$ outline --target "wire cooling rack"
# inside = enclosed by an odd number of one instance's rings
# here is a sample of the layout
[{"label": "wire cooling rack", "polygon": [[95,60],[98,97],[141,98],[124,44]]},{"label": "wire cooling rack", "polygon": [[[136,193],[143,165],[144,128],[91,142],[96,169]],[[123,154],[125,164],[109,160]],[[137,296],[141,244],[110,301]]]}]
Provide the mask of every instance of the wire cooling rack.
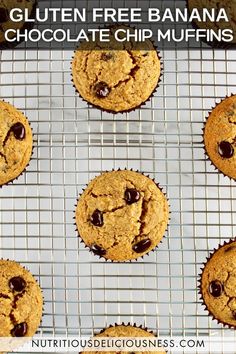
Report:
[{"label": "wire cooling rack", "polygon": [[[164,64],[164,74],[162,82],[155,95],[143,108],[127,114],[112,115],[90,107],[77,96],[71,82],[70,62],[73,53],[69,51],[17,51],[2,51],[0,65],[0,96],[25,112],[31,123],[34,133],[34,154],[27,171],[16,182],[0,189],[0,256],[18,261],[29,268],[38,279],[44,292],[45,310],[39,334],[89,335],[113,323],[128,322],[144,325],[162,335],[204,335],[211,334],[226,335],[233,332],[216,324],[201,307],[197,290],[197,280],[201,265],[214,247],[235,235],[235,183],[217,173],[204,156],[202,137],[203,123],[208,111],[219,99],[236,91],[236,52],[223,50],[161,51]],[[137,169],[149,174],[163,186],[169,198],[172,213],[168,232],[158,250],[136,262],[119,264],[106,262],[89,253],[79,242],[73,221],[73,214],[77,196],[87,182],[102,171],[120,167]]]}]

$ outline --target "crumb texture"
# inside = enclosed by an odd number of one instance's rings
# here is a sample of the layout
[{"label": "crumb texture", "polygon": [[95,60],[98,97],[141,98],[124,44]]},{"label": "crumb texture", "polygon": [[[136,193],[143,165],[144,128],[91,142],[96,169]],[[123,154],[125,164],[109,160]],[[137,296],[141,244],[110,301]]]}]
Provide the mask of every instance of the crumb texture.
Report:
[{"label": "crumb texture", "polygon": [[236,241],[233,241],[219,248],[207,262],[203,271],[201,281],[201,290],[204,302],[206,305],[209,311],[219,322],[236,327]]},{"label": "crumb texture", "polygon": [[[108,259],[120,261],[135,259],[155,248],[161,240],[167,227],[169,216],[169,211],[167,199],[163,193],[151,179],[137,172],[124,170],[125,171],[118,171],[106,172],[92,180],[85,191],[80,198],[76,210],[76,221],[79,233],[85,244],[92,249],[96,248],[95,253]],[[94,211],[100,211],[100,218],[96,218],[95,226],[92,220],[94,215]]]},{"label": "crumb texture", "polygon": [[13,180],[17,177],[24,171],[30,160],[32,152],[33,140],[32,131],[30,127],[29,123],[27,119],[21,112],[11,105],[6,102],[0,101],[0,185],[3,185]]},{"label": "crumb texture", "polygon": [[[147,41],[145,49],[139,49],[136,44],[132,43],[118,44],[113,40],[110,44],[110,48],[117,48],[112,50],[102,44],[96,43],[91,50],[88,45],[78,49],[75,54],[72,64],[72,74],[74,83],[76,88],[80,94],[86,101],[107,111],[120,112],[131,110],[139,106],[149,98],[157,86],[159,81],[161,69],[160,61],[156,51],[150,41]],[[106,89],[100,90],[96,90],[99,84],[101,88],[102,83]]]},{"label": "crumb texture", "polygon": [[4,260],[0,260],[0,336],[3,337],[19,336],[21,337],[25,336],[29,337],[34,335],[40,323],[42,316],[43,299],[40,287],[30,272],[14,261]]},{"label": "crumb texture", "polygon": [[210,159],[217,169],[226,175],[236,180],[236,95],[234,95],[225,99],[214,108],[207,119],[204,131],[204,142],[206,151]]}]

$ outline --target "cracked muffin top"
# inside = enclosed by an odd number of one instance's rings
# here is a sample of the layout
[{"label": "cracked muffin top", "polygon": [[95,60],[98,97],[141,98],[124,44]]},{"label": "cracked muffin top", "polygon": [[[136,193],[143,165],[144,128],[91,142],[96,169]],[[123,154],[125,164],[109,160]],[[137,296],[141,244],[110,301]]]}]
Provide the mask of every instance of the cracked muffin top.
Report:
[{"label": "cracked muffin top", "polygon": [[210,314],[221,323],[236,327],[236,240],[225,244],[215,251],[206,264],[203,270],[201,278],[201,292],[203,300]]},{"label": "cracked muffin top", "polygon": [[0,303],[1,307],[0,320],[0,337],[30,337],[34,335],[40,323],[42,315],[43,300],[41,290],[31,273],[24,268],[19,264],[13,261],[5,260],[0,260]]},{"label": "cracked muffin top", "polygon": [[77,205],[76,212],[76,222],[79,234],[84,242],[94,254],[115,261],[125,261],[139,258],[157,246],[161,240],[166,230],[169,218],[169,209],[166,197],[154,181],[138,172],[126,170],[118,171],[106,172],[92,180],[80,198]]},{"label": "cracked muffin top", "polygon": [[236,95],[232,95],[232,96],[225,99],[214,108],[210,113],[205,125],[204,132],[204,139],[205,149],[207,154],[209,158],[218,170],[224,174],[236,180]]},{"label": "cracked muffin top", "polygon": [[110,29],[112,34],[110,43],[83,43],[75,53],[72,63],[72,74],[75,87],[84,100],[104,110],[117,113],[131,110],[138,107],[146,101],[151,95],[157,86],[159,81],[161,70],[161,64],[157,53],[151,41],[148,40],[144,43],[127,42],[117,43],[113,37],[114,29]]},{"label": "cracked muffin top", "polygon": [[6,102],[0,101],[0,186],[4,185],[18,177],[26,168],[30,160],[32,154],[33,138],[31,129],[28,121],[26,117],[18,110],[13,106]]}]

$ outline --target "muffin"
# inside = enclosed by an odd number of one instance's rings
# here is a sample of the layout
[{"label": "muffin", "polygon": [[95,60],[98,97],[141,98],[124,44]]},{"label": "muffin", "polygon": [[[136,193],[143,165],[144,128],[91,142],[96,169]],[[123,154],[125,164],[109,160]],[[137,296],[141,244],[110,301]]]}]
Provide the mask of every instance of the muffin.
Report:
[{"label": "muffin", "polygon": [[204,131],[204,143],[206,152],[209,158],[215,167],[225,175],[231,178],[236,179],[236,95],[232,95],[231,97],[228,97],[222,101],[210,112],[209,116],[206,121]]},{"label": "muffin", "polygon": [[0,321],[0,337],[30,337],[34,335],[40,323],[42,317],[43,299],[40,287],[30,272],[14,261],[6,260],[0,260],[0,302],[1,306]]},{"label": "muffin", "polygon": [[[23,21],[17,22],[11,20],[10,17],[10,11],[14,8],[27,9],[30,17],[34,17],[36,5],[37,5],[37,1],[33,0],[0,0],[0,48],[9,47],[10,47],[14,46],[18,44],[17,42],[7,42],[5,38],[5,32],[9,29],[18,30],[22,30],[27,27],[31,28],[32,26],[33,28],[32,22],[27,24]],[[8,37],[12,38],[16,35],[14,33],[9,33]]]},{"label": "muffin", "polygon": [[205,8],[211,11],[211,9],[215,9],[217,15],[220,9],[224,8],[226,12],[229,21],[222,20],[217,22],[213,21],[202,22],[198,21],[193,21],[193,26],[202,29],[209,29],[214,30],[214,32],[218,33],[218,30],[223,30],[228,29],[232,30],[233,36],[233,40],[230,42],[220,42],[216,40],[207,43],[213,46],[221,46],[226,47],[230,45],[235,46],[236,42],[236,11],[235,2],[231,0],[187,0],[188,8],[191,13],[192,10],[197,8],[201,12]]},{"label": "muffin", "polygon": [[161,240],[167,227],[169,216],[169,209],[167,200],[160,188],[156,185],[154,181],[138,172],[126,170],[119,170],[117,171],[106,172],[92,180],[79,199],[76,210],[75,218],[79,234],[86,246],[95,254],[101,257],[115,261],[126,261],[139,258],[155,248]]},{"label": "muffin", "polygon": [[[132,338],[133,337],[155,337],[155,336],[151,331],[150,333],[147,329],[143,329],[140,325],[140,327],[133,326],[129,324],[128,325],[123,324],[119,325],[111,326],[105,329],[95,336],[96,337],[113,337],[111,338],[120,337],[128,337]],[[153,351],[153,353],[165,354],[167,353],[163,350],[164,351]],[[101,352],[101,354],[110,353],[117,353],[113,351],[107,352],[109,351],[103,351],[105,352]],[[134,352],[137,353],[147,353],[147,351],[143,352]],[[130,352],[123,352],[122,350],[122,353],[127,354]],[[91,354],[97,352],[88,352]]]},{"label": "muffin", "polygon": [[109,45],[106,43],[83,43],[75,53],[72,63],[72,76],[75,87],[84,100],[106,111],[115,113],[133,110],[143,104],[152,94],[158,85],[161,74],[161,63],[158,54],[150,40],[148,40],[144,43],[127,42],[117,43],[114,38],[114,31],[118,28],[111,28],[111,39]]},{"label": "muffin", "polygon": [[29,123],[26,117],[18,110],[14,107],[8,103],[0,101],[0,186],[4,185],[13,180],[17,177],[24,171],[28,164],[30,160],[32,154],[33,140],[32,131],[30,127]]},{"label": "muffin", "polygon": [[221,246],[211,254],[202,271],[200,282],[200,293],[202,296],[202,300],[211,316],[220,323],[236,328],[236,239]]}]

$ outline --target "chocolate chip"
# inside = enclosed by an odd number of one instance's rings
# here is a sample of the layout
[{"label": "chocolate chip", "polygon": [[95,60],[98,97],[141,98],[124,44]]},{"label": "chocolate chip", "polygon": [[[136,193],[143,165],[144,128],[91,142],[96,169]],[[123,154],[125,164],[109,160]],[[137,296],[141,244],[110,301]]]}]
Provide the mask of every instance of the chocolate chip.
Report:
[{"label": "chocolate chip", "polygon": [[28,327],[26,323],[25,322],[21,322],[23,323],[16,324],[12,330],[11,331],[11,335],[15,337],[22,337],[26,335]]},{"label": "chocolate chip", "polygon": [[236,246],[229,246],[226,250],[225,248],[225,253],[229,252],[236,249]]},{"label": "chocolate chip", "polygon": [[91,221],[94,226],[98,226],[99,227],[103,226],[103,213],[99,210],[98,209],[94,211],[91,217]]},{"label": "chocolate chip", "polygon": [[104,256],[106,254],[106,250],[99,246],[95,244],[91,246],[90,249],[94,254],[100,256]]},{"label": "chocolate chip", "polygon": [[151,245],[151,241],[148,237],[147,239],[144,239],[138,242],[137,244],[133,245],[132,249],[137,253],[141,253],[146,251]]},{"label": "chocolate chip", "polygon": [[21,277],[14,277],[9,280],[9,285],[10,289],[14,291],[21,292],[25,289],[26,285],[26,284],[25,280]]},{"label": "chocolate chip", "polygon": [[8,17],[8,13],[7,9],[3,8],[0,8],[0,23],[2,23],[7,22],[9,18]]},{"label": "chocolate chip", "polygon": [[134,189],[126,189],[125,194],[125,199],[128,205],[132,204],[138,202],[140,198],[140,194],[137,190],[133,188]]},{"label": "chocolate chip", "polygon": [[218,297],[221,296],[221,295],[223,291],[223,286],[221,282],[217,280],[213,281],[212,281],[209,286],[209,290],[210,294],[214,297]]},{"label": "chocolate chip", "polygon": [[104,98],[108,96],[111,90],[108,85],[104,82],[100,82],[96,84],[94,88],[95,92],[97,96],[97,97],[102,98]]},{"label": "chocolate chip", "polygon": [[22,123],[18,122],[19,123],[16,123],[12,126],[10,130],[12,131],[14,135],[17,140],[23,140],[25,137],[25,128]]},{"label": "chocolate chip", "polygon": [[109,53],[102,53],[101,58],[101,60],[106,61],[108,61],[112,59],[113,57],[114,59],[114,55],[112,53],[108,52]]},{"label": "chocolate chip", "polygon": [[218,148],[219,155],[223,158],[231,158],[234,154],[234,149],[232,145],[232,144],[227,141],[223,141],[219,143]]},{"label": "chocolate chip", "polygon": [[233,318],[235,321],[236,319],[236,311],[234,311],[232,312]]}]

